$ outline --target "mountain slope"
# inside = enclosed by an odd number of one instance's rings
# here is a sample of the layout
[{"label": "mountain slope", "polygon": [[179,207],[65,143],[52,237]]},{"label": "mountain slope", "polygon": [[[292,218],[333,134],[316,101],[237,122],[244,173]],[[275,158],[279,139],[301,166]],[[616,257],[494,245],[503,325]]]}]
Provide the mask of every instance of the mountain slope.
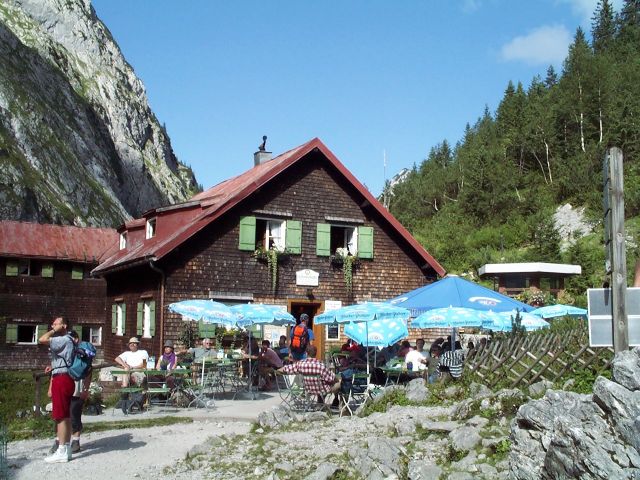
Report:
[{"label": "mountain slope", "polygon": [[195,189],[196,183],[190,170],[180,164],[174,154],[168,137],[149,107],[143,85],[125,60],[106,27],[101,23],[88,1],[74,0],[4,0],[0,5],[0,166],[0,218],[100,226],[113,226],[150,208],[185,200]]}]

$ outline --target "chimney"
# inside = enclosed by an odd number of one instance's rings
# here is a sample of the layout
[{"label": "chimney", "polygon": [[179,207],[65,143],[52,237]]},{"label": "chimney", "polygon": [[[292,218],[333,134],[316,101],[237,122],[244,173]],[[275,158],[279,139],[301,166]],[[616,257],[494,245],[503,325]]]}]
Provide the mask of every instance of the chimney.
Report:
[{"label": "chimney", "polygon": [[266,143],[267,137],[266,135],[262,137],[263,141],[259,147],[258,151],[254,153],[254,166],[257,166],[267,161],[271,160],[272,156],[272,152],[266,151]]}]

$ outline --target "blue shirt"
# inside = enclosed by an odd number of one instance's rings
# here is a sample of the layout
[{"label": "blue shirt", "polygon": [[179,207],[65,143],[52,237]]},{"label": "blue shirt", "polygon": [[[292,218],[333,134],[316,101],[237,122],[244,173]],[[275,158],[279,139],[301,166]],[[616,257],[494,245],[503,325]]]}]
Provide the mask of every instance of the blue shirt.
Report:
[{"label": "blue shirt", "polygon": [[74,344],[71,338],[67,334],[60,336],[55,336],[50,339],[51,366],[54,374],[65,373],[69,369],[66,367],[71,366],[73,360]]}]

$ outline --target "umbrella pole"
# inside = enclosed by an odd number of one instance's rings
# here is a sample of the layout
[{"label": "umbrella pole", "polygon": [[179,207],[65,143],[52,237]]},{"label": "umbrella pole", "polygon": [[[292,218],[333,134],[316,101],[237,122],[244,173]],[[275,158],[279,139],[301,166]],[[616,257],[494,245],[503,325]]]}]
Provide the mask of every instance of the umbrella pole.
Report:
[{"label": "umbrella pole", "polygon": [[[366,357],[367,359],[367,387],[369,387],[370,377],[370,368],[368,355],[368,353]],[[368,324],[370,322],[366,322],[366,334],[367,346],[367,350],[369,347],[368,326]]]}]

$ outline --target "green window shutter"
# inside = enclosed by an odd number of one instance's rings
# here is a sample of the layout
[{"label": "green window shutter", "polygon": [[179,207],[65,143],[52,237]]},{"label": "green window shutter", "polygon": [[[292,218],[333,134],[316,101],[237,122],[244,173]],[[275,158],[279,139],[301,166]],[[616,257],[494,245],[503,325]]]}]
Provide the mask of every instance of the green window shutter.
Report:
[{"label": "green window shutter", "polygon": [[156,302],[154,301],[150,301],[150,336],[153,337],[155,336],[156,328]]},{"label": "green window shutter", "polygon": [[374,258],[373,239],[373,227],[360,226],[358,229],[358,257],[366,259],[370,259]]},{"label": "green window shutter", "polygon": [[328,256],[332,253],[330,251],[331,237],[331,225],[327,224],[323,224],[319,223],[317,226],[316,251],[317,256]]},{"label": "green window shutter", "polygon": [[112,317],[111,330],[114,335],[117,331],[117,304],[112,304]]},{"label": "green window shutter", "polygon": [[240,219],[239,247],[240,250],[249,251],[254,251],[256,247],[256,218],[252,216],[245,216]]},{"label": "green window shutter", "polygon": [[53,278],[54,274],[54,267],[53,263],[47,262],[42,265],[41,276],[44,278]]},{"label": "green window shutter", "polygon": [[215,337],[216,328],[216,324],[206,323],[202,321],[198,321],[198,328],[199,336],[203,338],[210,338]]},{"label": "green window shutter", "polygon": [[16,324],[7,324],[6,327],[6,343],[17,343],[18,333],[18,325]]},{"label": "green window shutter", "polygon": [[137,305],[137,325],[136,334],[140,337],[143,333],[143,319],[144,303],[142,302],[138,302]]},{"label": "green window shutter", "polygon": [[[49,325],[47,324],[37,325],[36,340],[37,343],[39,339],[49,328]],[[81,332],[76,332],[79,334],[81,334]]]},{"label": "green window shutter", "polygon": [[74,265],[73,267],[72,265],[72,274],[71,278],[74,280],[82,280],[83,278],[83,267],[78,265]]},{"label": "green window shutter", "polygon": [[285,247],[290,253],[295,254],[301,254],[302,232],[302,222],[300,221],[288,220],[286,223],[286,237],[285,235],[286,242]]},{"label": "green window shutter", "polygon": [[7,261],[6,266],[6,276],[18,276],[18,262],[14,261]]}]

